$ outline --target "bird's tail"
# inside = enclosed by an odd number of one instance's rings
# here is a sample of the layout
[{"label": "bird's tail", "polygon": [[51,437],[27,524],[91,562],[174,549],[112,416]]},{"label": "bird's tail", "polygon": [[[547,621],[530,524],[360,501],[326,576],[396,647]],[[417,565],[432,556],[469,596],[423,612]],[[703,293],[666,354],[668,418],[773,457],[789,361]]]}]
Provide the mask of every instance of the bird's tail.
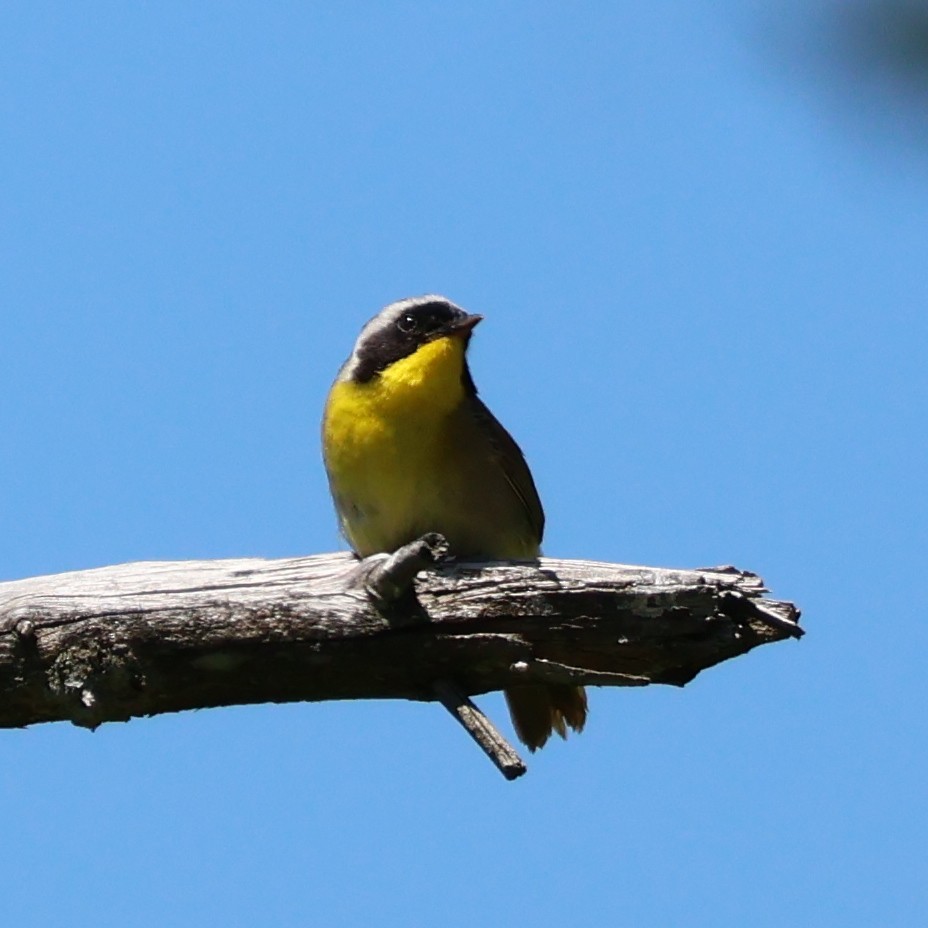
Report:
[{"label": "bird's tail", "polygon": [[587,715],[587,698],[584,688],[566,685],[546,685],[528,685],[505,690],[505,695],[513,724],[519,738],[532,752],[544,746],[553,731],[566,739],[568,727],[579,733],[583,729]]}]

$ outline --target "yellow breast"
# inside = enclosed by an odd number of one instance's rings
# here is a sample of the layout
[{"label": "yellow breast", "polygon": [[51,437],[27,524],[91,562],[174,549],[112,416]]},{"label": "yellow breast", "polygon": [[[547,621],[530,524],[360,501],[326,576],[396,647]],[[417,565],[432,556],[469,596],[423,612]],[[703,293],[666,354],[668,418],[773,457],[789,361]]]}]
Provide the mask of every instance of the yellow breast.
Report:
[{"label": "yellow breast", "polygon": [[395,363],[366,383],[338,380],[328,397],[323,426],[325,464],[344,533],[355,551],[363,556],[397,547],[421,529],[418,523],[440,508],[441,474],[447,464],[442,435],[450,413],[465,399],[461,379],[464,361],[464,346],[460,338],[450,337],[428,342],[410,356]]}]

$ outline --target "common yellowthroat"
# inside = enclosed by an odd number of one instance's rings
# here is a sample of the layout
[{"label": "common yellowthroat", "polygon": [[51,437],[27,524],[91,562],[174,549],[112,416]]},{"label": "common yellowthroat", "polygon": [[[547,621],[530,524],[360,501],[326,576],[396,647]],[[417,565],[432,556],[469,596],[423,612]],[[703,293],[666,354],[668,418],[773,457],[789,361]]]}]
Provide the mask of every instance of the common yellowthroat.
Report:
[{"label": "common yellowthroat", "polygon": [[[457,557],[476,559],[530,559],[539,555],[545,518],[531,473],[517,444],[479,398],[465,357],[472,331],[483,317],[469,314],[442,296],[429,295],[393,302],[366,324],[328,395],[323,422],[324,460],[342,531],[358,557],[394,550],[430,531],[443,534]],[[532,751],[544,745],[553,731],[566,738],[567,728],[582,731],[587,712],[586,696],[582,687],[531,684],[505,691],[516,734]]]}]

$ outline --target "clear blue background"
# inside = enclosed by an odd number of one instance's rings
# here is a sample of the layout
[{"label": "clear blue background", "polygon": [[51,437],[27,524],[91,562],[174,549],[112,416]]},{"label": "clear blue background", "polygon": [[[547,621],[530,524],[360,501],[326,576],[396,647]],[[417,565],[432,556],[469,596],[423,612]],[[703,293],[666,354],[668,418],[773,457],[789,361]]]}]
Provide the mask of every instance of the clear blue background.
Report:
[{"label": "clear blue background", "polygon": [[[341,548],[320,463],[318,421],[326,390],[364,320],[394,298],[436,290],[486,317],[472,344],[472,367],[485,399],[525,448],[548,511],[548,554],[675,567],[730,563],[761,572],[776,595],[799,602],[809,634],[715,668],[684,689],[594,690],[588,732],[533,756],[528,777],[506,784],[439,707],[399,702],[245,707],[138,720],[89,733],[61,723],[0,733],[0,921],[10,925],[498,925],[913,926],[926,918],[926,430],[928,311],[928,162],[913,85],[894,85],[887,70],[833,66],[842,50],[822,9],[752,3],[310,4],[283,2],[29,3],[3,5],[0,71],[0,576],[7,579],[135,560],[297,555]],[[482,702],[502,724],[506,712],[496,693]]]}]

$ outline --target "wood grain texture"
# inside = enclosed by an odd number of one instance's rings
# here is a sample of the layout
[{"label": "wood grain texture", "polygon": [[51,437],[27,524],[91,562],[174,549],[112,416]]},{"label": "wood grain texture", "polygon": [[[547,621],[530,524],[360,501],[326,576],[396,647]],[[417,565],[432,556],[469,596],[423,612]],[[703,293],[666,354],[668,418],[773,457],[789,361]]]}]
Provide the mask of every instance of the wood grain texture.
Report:
[{"label": "wood grain texture", "polygon": [[730,568],[678,570],[542,558],[534,562],[451,563],[417,574],[414,597],[382,615],[365,589],[357,561],[344,553],[278,560],[247,559],[137,563],[0,583],[0,728],[66,719],[81,726],[187,709],[250,703],[375,698],[436,699],[435,680],[451,680],[468,695],[539,681],[600,685],[685,684],[702,670],[763,644],[801,635],[794,605],[764,598],[763,582],[757,576]]}]

